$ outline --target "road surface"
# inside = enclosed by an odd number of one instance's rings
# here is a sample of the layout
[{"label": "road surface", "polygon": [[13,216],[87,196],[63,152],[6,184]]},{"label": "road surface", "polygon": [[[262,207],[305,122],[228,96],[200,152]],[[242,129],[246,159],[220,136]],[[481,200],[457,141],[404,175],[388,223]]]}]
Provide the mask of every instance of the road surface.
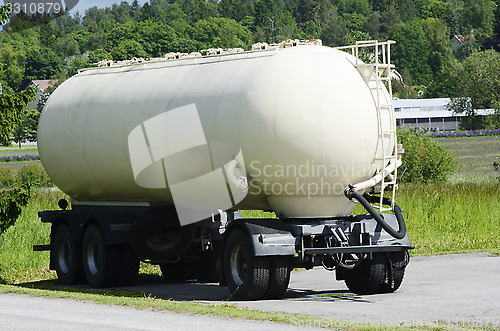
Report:
[{"label": "road surface", "polygon": [[[414,257],[408,265],[403,283],[398,291],[390,294],[372,295],[351,295],[343,282],[336,281],[334,273],[321,268],[293,271],[289,288],[282,300],[242,301],[231,302],[239,306],[268,311],[306,314],[323,318],[326,324],[335,326],[336,321],[343,321],[348,325],[365,322],[374,325],[406,325],[431,326],[438,322],[446,324],[466,324],[480,326],[493,325],[500,329],[500,257],[486,253],[463,254],[421,257]],[[179,300],[193,300],[207,302],[219,302],[229,297],[229,291],[214,284],[193,284],[144,284],[130,289],[143,291],[159,298]]]}]

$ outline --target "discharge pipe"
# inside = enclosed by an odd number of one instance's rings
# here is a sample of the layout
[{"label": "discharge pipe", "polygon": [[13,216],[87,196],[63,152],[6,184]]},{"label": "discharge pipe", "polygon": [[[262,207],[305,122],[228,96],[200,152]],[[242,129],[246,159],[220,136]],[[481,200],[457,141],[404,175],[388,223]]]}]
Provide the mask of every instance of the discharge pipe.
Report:
[{"label": "discharge pipe", "polygon": [[[361,194],[355,191],[353,186],[349,185],[344,192],[346,197],[351,200],[353,198],[357,200],[368,212],[383,229],[392,236],[397,239],[403,239],[406,235],[406,229],[404,219],[400,208],[395,202],[393,206],[393,211],[395,215],[398,222],[399,231],[397,231],[390,225],[387,222],[375,209],[370,203],[376,203],[379,201],[379,197],[371,196],[368,194],[361,195]],[[391,199],[387,198],[383,198],[382,201],[383,205],[392,205]]]}]

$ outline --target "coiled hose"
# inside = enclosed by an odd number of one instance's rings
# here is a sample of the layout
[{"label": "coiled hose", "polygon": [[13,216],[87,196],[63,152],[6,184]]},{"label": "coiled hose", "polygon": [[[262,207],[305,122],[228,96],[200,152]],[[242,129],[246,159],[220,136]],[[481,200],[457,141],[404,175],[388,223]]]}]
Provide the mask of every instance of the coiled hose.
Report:
[{"label": "coiled hose", "polygon": [[[393,211],[395,215],[398,222],[399,231],[397,231],[385,221],[383,217],[379,214],[371,204],[379,202],[380,197],[371,196],[367,194],[362,195],[354,190],[349,186],[344,192],[346,197],[351,200],[353,198],[357,200],[367,211],[383,229],[393,237],[397,239],[403,239],[406,235],[406,228],[402,212],[399,206],[395,202],[394,204]],[[392,205],[392,200],[388,198],[382,198],[382,205]]]}]

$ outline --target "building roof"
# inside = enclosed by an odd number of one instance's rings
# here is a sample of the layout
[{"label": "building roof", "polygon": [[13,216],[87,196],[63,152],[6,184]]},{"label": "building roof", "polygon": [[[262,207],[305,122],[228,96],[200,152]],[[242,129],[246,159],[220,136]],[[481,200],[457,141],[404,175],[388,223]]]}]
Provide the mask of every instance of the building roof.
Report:
[{"label": "building roof", "polygon": [[[465,116],[465,114],[456,114],[446,108],[446,105],[450,102],[450,98],[435,98],[431,99],[394,99],[393,102],[396,119],[421,118],[430,118],[453,117],[458,117]],[[476,109],[475,112],[478,115],[489,115],[495,113],[494,109]]]},{"label": "building roof", "polygon": [[473,31],[471,31],[471,34],[467,35],[455,35],[455,38],[463,44],[469,42],[473,41],[475,38],[474,34],[473,36]]},{"label": "building roof", "polygon": [[446,110],[446,106],[450,100],[449,98],[434,98],[430,99],[394,99],[393,102],[395,112],[420,111],[441,111]]},{"label": "building roof", "polygon": [[35,85],[39,87],[42,91],[45,91],[51,84],[52,86],[53,81],[49,80],[32,80],[29,85]]}]

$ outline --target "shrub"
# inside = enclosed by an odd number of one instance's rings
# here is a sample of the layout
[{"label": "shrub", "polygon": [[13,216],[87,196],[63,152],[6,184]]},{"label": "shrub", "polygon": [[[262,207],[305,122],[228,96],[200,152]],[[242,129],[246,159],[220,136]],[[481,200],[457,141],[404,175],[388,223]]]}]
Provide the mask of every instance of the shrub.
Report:
[{"label": "shrub", "polygon": [[407,169],[405,174],[402,178],[402,182],[422,182],[426,183],[433,182],[445,182],[449,174],[453,173],[457,167],[457,163],[453,156],[448,151],[432,138],[427,135],[416,135],[412,130],[398,130],[398,136],[400,141],[403,145],[405,152],[402,157],[403,163],[401,169]]},{"label": "shrub", "polygon": [[23,185],[18,188],[0,192],[0,236],[8,228],[13,225],[22,211],[22,207],[26,205],[31,195],[30,185]]},{"label": "shrub", "polygon": [[0,187],[13,187],[16,181],[16,176],[15,172],[11,167],[7,166],[0,166]]},{"label": "shrub", "polygon": [[46,187],[53,186],[52,180],[49,177],[40,163],[28,163],[19,169],[17,175],[19,184],[28,184],[28,183],[34,187]]}]

